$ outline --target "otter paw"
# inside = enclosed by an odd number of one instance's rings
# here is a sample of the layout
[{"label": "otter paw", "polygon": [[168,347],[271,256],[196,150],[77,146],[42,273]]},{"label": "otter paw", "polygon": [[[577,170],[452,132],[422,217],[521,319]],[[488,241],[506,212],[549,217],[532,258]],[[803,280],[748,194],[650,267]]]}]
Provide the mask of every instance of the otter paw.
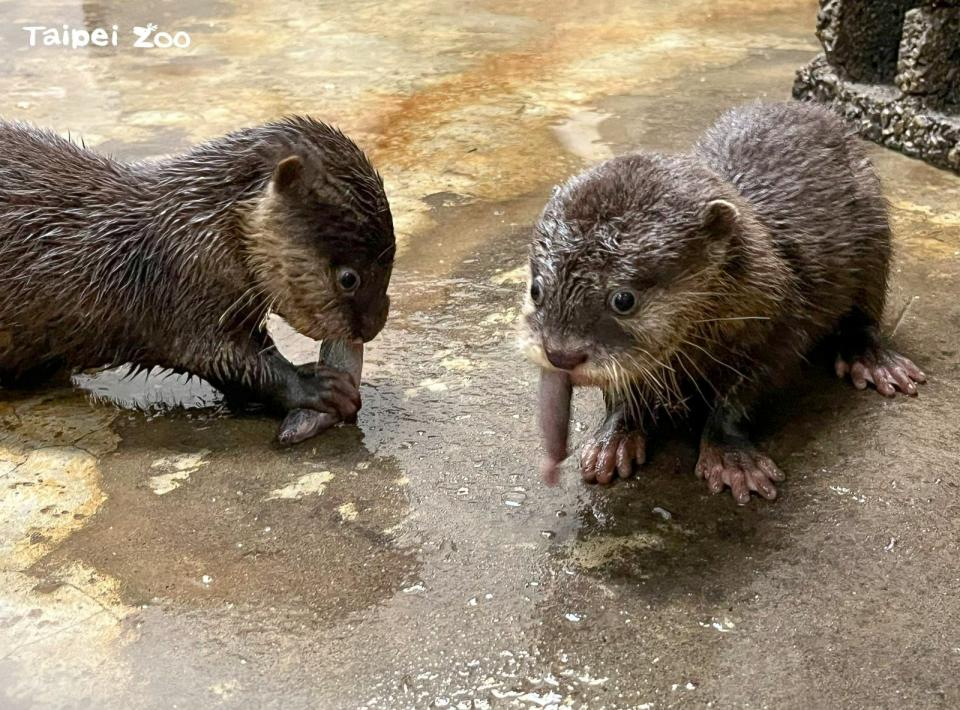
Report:
[{"label": "otter paw", "polygon": [[360,392],[351,375],[342,371],[326,367],[318,367],[308,376],[301,375],[294,386],[294,390],[285,403],[288,410],[301,409],[308,409],[335,415],[346,421],[353,420],[361,405]]},{"label": "otter paw", "polygon": [[911,360],[887,348],[878,346],[867,348],[864,352],[848,360],[838,355],[835,366],[838,377],[845,377],[848,373],[856,389],[864,390],[868,383],[872,383],[878,392],[889,397],[895,396],[897,391],[914,396],[918,393],[916,383],[926,382],[926,376]]},{"label": "otter paw", "polygon": [[583,448],[580,462],[581,474],[586,483],[610,484],[616,476],[622,479],[627,479],[632,475],[635,465],[639,466],[645,462],[646,441],[643,433],[636,431],[626,431],[618,429],[611,431],[599,431]]},{"label": "otter paw", "polygon": [[772,459],[752,447],[702,443],[696,470],[697,476],[707,482],[708,488],[712,494],[720,493],[725,487],[729,487],[734,498],[739,505],[748,504],[752,490],[768,500],[776,499],[777,492],[774,482],[784,481],[784,475]]}]

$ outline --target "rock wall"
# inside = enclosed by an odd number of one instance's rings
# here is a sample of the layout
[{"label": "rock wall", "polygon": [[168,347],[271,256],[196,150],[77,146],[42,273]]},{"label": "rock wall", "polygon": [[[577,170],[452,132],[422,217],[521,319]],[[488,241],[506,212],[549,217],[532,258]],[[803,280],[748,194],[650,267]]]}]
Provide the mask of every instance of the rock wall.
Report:
[{"label": "rock wall", "polygon": [[821,0],[816,32],[825,51],[797,73],[793,94],[798,99],[815,100],[830,104],[853,124],[864,137],[941,167],[960,172],[960,0]]}]

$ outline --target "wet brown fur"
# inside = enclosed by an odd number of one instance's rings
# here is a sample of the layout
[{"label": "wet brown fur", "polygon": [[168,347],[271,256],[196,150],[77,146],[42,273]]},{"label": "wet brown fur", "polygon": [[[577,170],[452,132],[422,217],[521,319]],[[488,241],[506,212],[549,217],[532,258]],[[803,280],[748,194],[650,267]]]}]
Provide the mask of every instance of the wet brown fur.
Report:
[{"label": "wet brown fur", "polygon": [[[891,233],[880,183],[858,139],[832,112],[811,104],[756,104],[726,112],[687,155],[631,154],[608,160],[558,188],[537,223],[530,255],[531,279],[542,285],[542,303],[526,302],[523,346],[532,360],[550,369],[548,350],[589,354],[574,376],[603,387],[611,429],[644,430],[661,416],[682,416],[696,404],[705,406],[721,429],[746,418],[759,396],[787,382],[816,343],[837,334],[841,350],[856,354],[877,343],[889,268]],[[628,288],[638,295],[639,307],[627,317],[615,314],[608,305],[611,293]]]},{"label": "wet brown fur", "polygon": [[[62,366],[71,370],[129,363],[142,368],[159,367],[199,375],[225,390],[240,390],[283,406],[321,406],[320,396],[276,353],[263,329],[265,315],[273,309],[310,337],[370,340],[382,327],[388,310],[387,289],[395,248],[392,220],[381,180],[360,149],[339,131],[305,116],[239,131],[168,159],[125,165],[48,132],[18,123],[0,124],[0,385],[18,384]],[[351,294],[338,290],[335,278],[340,267],[356,269],[362,284]],[[281,182],[279,163],[292,158]]]}]

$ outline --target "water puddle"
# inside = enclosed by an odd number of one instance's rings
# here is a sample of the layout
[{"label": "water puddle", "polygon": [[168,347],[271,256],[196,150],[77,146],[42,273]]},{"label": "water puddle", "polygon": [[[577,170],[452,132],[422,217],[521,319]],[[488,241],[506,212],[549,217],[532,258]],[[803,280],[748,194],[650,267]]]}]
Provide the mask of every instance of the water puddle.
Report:
[{"label": "water puddle", "polygon": [[600,162],[614,156],[611,148],[603,142],[599,129],[600,125],[612,116],[611,114],[593,110],[585,110],[572,113],[568,118],[561,123],[553,127],[555,133],[562,146],[570,153],[578,157],[588,164]]}]

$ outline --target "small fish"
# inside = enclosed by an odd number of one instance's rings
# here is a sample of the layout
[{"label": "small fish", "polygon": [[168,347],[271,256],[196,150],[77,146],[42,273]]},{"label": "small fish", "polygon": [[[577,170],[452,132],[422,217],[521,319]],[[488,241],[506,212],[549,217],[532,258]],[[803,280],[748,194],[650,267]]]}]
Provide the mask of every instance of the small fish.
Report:
[{"label": "small fish", "polygon": [[[295,409],[288,412],[279,429],[277,439],[281,444],[290,445],[302,442],[334,426],[341,421],[338,416],[309,409]],[[350,343],[343,341],[330,340],[321,342],[319,358],[324,365],[346,372],[351,375],[358,388],[360,384],[363,361],[363,345]]]}]

